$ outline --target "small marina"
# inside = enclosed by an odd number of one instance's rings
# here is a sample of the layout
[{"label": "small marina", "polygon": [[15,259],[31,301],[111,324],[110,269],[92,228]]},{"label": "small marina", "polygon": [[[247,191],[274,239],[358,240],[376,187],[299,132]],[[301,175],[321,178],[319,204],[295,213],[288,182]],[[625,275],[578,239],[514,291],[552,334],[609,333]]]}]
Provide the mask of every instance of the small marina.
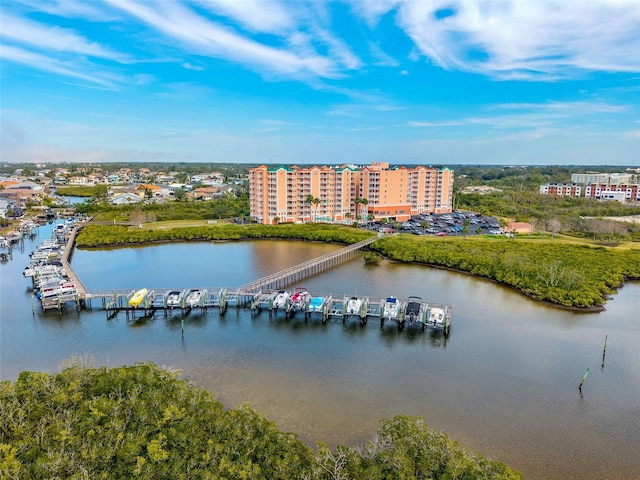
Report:
[{"label": "small marina", "polygon": [[453,311],[450,305],[422,301],[420,297],[410,296],[405,299],[392,296],[380,298],[374,296],[310,292],[304,287],[298,286],[290,290],[285,289],[291,284],[355,258],[360,250],[375,241],[376,236],[235,288],[226,287],[178,288],[154,288],[95,290],[87,289],[71,267],[70,262],[76,235],[85,223],[71,219],[54,227],[51,240],[44,240],[30,255],[30,262],[22,274],[32,279],[34,295],[40,302],[42,310],[56,310],[60,312],[69,308],[77,310],[99,308],[106,311],[109,319],[123,312],[128,318],[151,317],[161,310],[165,316],[173,312],[187,313],[215,309],[222,315],[230,308],[249,309],[254,316],[266,311],[270,317],[280,315],[287,319],[298,317],[306,321],[318,320],[325,324],[328,320],[355,321],[364,326],[371,320],[379,322],[380,326],[395,325],[400,331],[407,325],[415,324],[423,330],[427,328],[440,329],[448,336]]}]

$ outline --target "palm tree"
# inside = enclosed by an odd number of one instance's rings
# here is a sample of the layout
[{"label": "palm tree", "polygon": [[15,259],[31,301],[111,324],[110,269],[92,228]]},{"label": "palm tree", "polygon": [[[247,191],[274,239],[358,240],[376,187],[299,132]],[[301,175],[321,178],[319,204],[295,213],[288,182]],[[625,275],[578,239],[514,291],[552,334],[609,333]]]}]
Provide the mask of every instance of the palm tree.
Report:
[{"label": "palm tree", "polygon": [[316,197],[315,197],[312,202],[315,206],[316,213],[315,217],[315,221],[317,221],[318,206],[321,202],[320,198]]},{"label": "palm tree", "polygon": [[420,223],[422,224],[420,224],[423,230],[423,235],[426,234],[426,229],[429,228],[430,224],[428,221],[425,220]]},{"label": "palm tree", "polygon": [[359,197],[358,196],[355,200],[356,206],[356,217],[358,217],[362,218],[359,214],[360,207],[358,206],[361,205],[368,205],[368,199]]},{"label": "palm tree", "polygon": [[311,213],[313,213],[313,206],[315,205],[316,210],[316,214],[313,221],[317,221],[317,208],[321,201],[318,197],[314,197],[314,196],[310,194],[306,197],[305,201],[310,204],[311,211],[310,212],[310,219],[311,217]]},{"label": "palm tree", "polygon": [[313,195],[309,194],[305,199],[305,202],[309,204],[310,211],[309,216],[309,221],[311,221],[311,212],[312,206],[314,202],[315,197]]}]

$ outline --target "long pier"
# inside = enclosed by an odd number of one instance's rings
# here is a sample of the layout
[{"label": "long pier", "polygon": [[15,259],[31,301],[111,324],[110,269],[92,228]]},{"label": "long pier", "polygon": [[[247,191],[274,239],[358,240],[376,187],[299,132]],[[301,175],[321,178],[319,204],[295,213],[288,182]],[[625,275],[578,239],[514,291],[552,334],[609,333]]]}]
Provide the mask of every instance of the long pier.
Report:
[{"label": "long pier", "polygon": [[264,290],[275,290],[294,283],[313,275],[323,272],[340,264],[353,259],[359,254],[359,250],[371,244],[379,238],[377,237],[372,237],[350,245],[335,252],[328,253],[314,259],[280,271],[249,283],[243,285],[239,287],[238,291],[249,293]]},{"label": "long pier", "polygon": [[82,226],[76,226],[69,235],[61,261],[69,280],[77,287],[74,294],[42,302],[43,310],[56,308],[61,311],[65,302],[75,301],[76,310],[85,307],[92,308],[92,300],[101,301],[101,308],[107,311],[108,316],[116,316],[121,310],[134,317],[140,312],[145,316],[153,316],[156,311],[163,310],[166,315],[175,310],[185,313],[198,309],[202,312],[211,308],[218,308],[221,315],[230,307],[250,308],[253,315],[265,310],[272,316],[283,312],[287,318],[293,318],[298,311],[307,320],[318,316],[324,323],[330,318],[341,318],[343,322],[351,318],[357,319],[362,326],[371,318],[379,319],[381,328],[386,322],[395,322],[400,330],[406,322],[420,324],[423,329],[428,326],[443,329],[448,336],[451,320],[452,306],[420,301],[409,314],[408,300],[396,299],[398,308],[391,311],[383,298],[359,296],[357,312],[349,306],[356,297],[340,296],[334,297],[330,294],[309,294],[305,303],[295,305],[289,300],[282,306],[277,306],[276,298],[282,293],[282,288],[332,268],[357,257],[360,250],[376,241],[380,236],[372,237],[240,286],[236,288],[212,287],[197,289],[198,294],[197,301],[192,301],[189,294],[195,290],[156,288],[142,291],[128,290],[88,290],[74,271],[70,263],[76,236]]},{"label": "long pier", "polygon": [[76,226],[72,229],[61,258],[61,262],[63,267],[66,271],[67,276],[75,285],[78,294],[80,298],[86,295],[87,289],[72,268],[69,261],[72,255],[75,243],[75,239],[82,226]]}]

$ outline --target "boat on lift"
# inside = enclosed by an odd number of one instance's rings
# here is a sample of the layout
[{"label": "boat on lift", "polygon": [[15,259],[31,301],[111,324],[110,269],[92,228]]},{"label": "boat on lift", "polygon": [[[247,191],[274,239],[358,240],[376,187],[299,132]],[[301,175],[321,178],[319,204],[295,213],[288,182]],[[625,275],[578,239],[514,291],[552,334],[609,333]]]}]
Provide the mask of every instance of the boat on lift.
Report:
[{"label": "boat on lift", "polygon": [[446,317],[444,309],[437,307],[431,307],[427,323],[431,326],[441,328],[445,328],[446,324]]},{"label": "boat on lift", "polygon": [[397,319],[399,315],[401,308],[401,304],[396,297],[392,296],[388,296],[383,303],[382,314],[382,318]]},{"label": "boat on lift", "polygon": [[141,289],[136,291],[131,297],[128,302],[129,306],[136,308],[141,304],[147,295],[148,293],[148,289],[144,288]]},{"label": "boat on lift", "polygon": [[285,290],[281,290],[277,292],[277,293],[272,303],[272,307],[275,309],[282,308],[286,307],[291,297],[291,294]]},{"label": "boat on lift", "polygon": [[166,302],[166,306],[172,308],[181,306],[182,295],[181,291],[175,290],[170,290],[165,293]]},{"label": "boat on lift", "polygon": [[362,307],[362,300],[356,296],[353,296],[348,299],[346,306],[345,313],[348,315],[359,315]]},{"label": "boat on lift", "polygon": [[198,289],[192,289],[188,292],[187,297],[185,302],[187,306],[192,308],[195,307],[199,306],[202,295],[202,291]]},{"label": "boat on lift", "polygon": [[294,311],[303,309],[306,303],[310,296],[310,294],[306,288],[302,287],[296,287],[292,296],[291,297],[291,306],[293,307]]}]

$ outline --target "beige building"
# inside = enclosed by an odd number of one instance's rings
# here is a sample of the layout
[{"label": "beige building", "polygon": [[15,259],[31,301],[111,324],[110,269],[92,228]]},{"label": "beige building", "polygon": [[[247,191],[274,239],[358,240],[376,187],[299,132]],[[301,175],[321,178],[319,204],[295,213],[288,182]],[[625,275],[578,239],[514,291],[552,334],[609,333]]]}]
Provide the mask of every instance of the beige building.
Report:
[{"label": "beige building", "polygon": [[390,169],[388,163],[375,163],[359,169],[350,165],[336,168],[326,166],[298,167],[268,167],[264,165],[251,169],[249,176],[251,217],[260,223],[269,224],[280,222],[304,223],[310,221],[339,222],[349,223],[361,219],[384,219],[403,221],[408,220],[411,216],[423,213],[447,213],[451,211],[453,186],[453,171],[447,168],[437,169],[420,166],[413,168],[399,167]]}]

